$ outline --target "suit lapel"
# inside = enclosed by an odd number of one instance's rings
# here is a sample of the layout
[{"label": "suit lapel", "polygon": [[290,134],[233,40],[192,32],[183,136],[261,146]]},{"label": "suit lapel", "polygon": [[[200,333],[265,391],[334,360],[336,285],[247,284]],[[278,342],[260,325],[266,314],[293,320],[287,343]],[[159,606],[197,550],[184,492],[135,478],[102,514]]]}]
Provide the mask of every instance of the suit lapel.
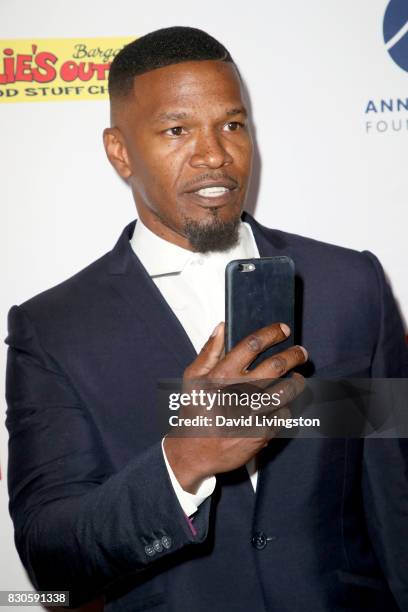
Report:
[{"label": "suit lapel", "polygon": [[248,213],[244,212],[242,216],[242,220],[250,225],[259,251],[260,257],[271,257],[276,255],[282,255],[282,252],[288,255],[288,245],[282,233],[276,230],[272,230],[261,225],[250,215]]},{"label": "suit lapel", "polygon": [[195,358],[197,354],[190,340],[180,322],[167,303],[134,252],[129,241],[134,231],[135,223],[134,221],[125,228],[116,245],[110,254],[109,271],[112,283],[119,294],[130,306],[136,318],[142,321],[152,334],[157,338],[157,342],[162,345],[165,350],[172,354],[183,369]]}]

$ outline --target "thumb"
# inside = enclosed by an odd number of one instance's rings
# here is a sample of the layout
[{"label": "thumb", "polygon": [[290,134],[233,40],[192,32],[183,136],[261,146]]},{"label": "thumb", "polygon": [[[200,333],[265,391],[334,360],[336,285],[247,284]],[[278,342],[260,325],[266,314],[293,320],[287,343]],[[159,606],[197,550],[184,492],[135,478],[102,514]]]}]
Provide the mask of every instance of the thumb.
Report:
[{"label": "thumb", "polygon": [[224,351],[224,323],[222,322],[218,324],[194,361],[186,370],[185,375],[188,378],[202,377],[208,375],[213,368],[217,365]]}]

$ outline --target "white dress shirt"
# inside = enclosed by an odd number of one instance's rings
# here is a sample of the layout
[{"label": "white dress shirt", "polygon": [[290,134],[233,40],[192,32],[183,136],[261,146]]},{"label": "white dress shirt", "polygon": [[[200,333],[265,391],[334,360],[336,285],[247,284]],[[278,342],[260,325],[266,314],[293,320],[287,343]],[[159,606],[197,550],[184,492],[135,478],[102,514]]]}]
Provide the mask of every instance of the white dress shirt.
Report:
[{"label": "white dress shirt", "polygon": [[[247,223],[241,222],[239,229],[239,240],[236,246],[225,252],[196,253],[183,248],[161,238],[149,230],[139,219],[130,242],[134,251],[180,322],[198,353],[212,333],[217,324],[225,320],[225,267],[232,260],[260,257],[251,228]],[[170,467],[163,448],[164,458],[174,490],[186,515],[190,516],[196,512],[199,505],[213,492],[216,482],[214,476],[206,478],[194,495],[183,490]],[[255,491],[257,478],[256,463],[253,459],[246,465]]]}]

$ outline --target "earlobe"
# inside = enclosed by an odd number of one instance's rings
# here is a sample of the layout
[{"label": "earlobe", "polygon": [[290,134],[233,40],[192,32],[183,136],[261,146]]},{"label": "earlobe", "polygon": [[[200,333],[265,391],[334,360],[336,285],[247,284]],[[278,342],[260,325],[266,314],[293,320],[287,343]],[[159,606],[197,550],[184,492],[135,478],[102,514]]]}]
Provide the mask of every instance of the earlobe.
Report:
[{"label": "earlobe", "polygon": [[106,128],[103,133],[103,138],[105,150],[108,158],[110,162],[118,173],[124,180],[131,176],[132,172],[126,147],[124,140],[119,128],[113,127],[115,128]]}]

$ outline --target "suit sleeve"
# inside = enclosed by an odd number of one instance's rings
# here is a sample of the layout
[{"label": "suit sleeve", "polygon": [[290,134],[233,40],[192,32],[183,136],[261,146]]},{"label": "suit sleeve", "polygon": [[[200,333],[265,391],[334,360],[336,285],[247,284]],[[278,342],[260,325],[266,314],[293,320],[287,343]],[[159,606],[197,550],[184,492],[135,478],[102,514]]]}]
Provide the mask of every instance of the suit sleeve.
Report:
[{"label": "suit sleeve", "polygon": [[8,479],[10,499],[10,511],[15,527],[15,541],[21,559],[35,587],[39,590],[70,590],[72,605],[78,605],[102,593],[116,579],[151,568],[155,562],[187,546],[205,541],[207,533],[210,499],[201,505],[192,524],[183,513],[171,484],[165,464],[160,442],[135,457],[119,472],[113,473],[108,458],[74,389],[59,366],[41,345],[33,325],[22,308],[13,307],[9,314],[8,356],[6,390],[8,408],[6,424],[9,431],[9,458]]},{"label": "suit sleeve", "polygon": [[[408,438],[364,439],[364,458],[362,480],[366,519],[370,538],[388,584],[401,610],[408,611]],[[402,322],[391,291],[378,260],[371,253],[367,253],[374,267],[376,275],[377,298],[380,304],[380,318],[378,328],[378,340],[372,364],[372,376],[376,378],[408,378],[408,355]],[[399,391],[408,382],[398,381]],[[404,401],[403,410],[408,411],[408,404]],[[406,424],[408,415],[403,413],[402,417]],[[390,397],[390,408],[393,401]]]}]

